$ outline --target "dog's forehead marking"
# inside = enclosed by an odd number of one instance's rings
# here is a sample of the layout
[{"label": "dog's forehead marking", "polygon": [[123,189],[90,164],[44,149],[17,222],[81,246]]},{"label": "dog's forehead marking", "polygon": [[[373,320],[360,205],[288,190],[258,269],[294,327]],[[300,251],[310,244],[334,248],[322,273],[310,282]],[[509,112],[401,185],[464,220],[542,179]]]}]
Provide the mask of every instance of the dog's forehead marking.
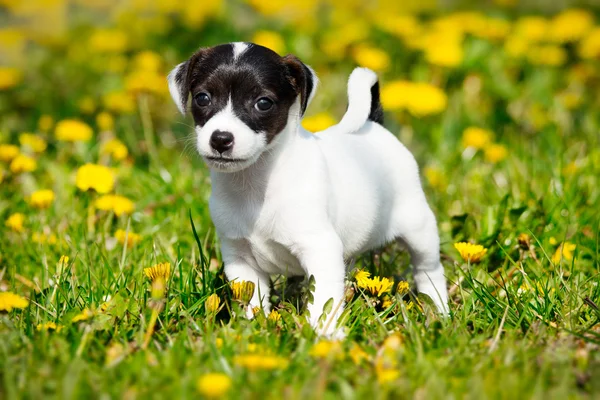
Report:
[{"label": "dog's forehead marking", "polygon": [[233,50],[233,57],[234,61],[238,59],[241,54],[246,51],[249,47],[248,43],[242,42],[234,42],[233,44],[232,42]]}]

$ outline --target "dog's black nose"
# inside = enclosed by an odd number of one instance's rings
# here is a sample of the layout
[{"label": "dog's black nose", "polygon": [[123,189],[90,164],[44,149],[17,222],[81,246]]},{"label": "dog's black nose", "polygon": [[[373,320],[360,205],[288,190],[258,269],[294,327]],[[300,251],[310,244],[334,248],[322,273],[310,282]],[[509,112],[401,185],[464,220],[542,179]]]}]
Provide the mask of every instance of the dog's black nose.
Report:
[{"label": "dog's black nose", "polygon": [[222,131],[216,130],[212,135],[210,139],[210,143],[211,147],[221,154],[228,150],[232,148],[234,143],[234,137],[232,133],[226,131]]}]

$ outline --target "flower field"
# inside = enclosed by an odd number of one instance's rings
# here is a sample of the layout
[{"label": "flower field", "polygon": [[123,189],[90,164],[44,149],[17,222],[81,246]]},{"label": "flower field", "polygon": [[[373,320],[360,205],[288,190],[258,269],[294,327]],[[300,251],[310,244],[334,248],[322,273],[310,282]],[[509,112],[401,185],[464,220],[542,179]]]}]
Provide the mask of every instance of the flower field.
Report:
[{"label": "flower field", "polygon": [[[465,10],[424,2],[311,0],[235,1],[0,0],[0,394],[0,398],[321,398],[598,398],[600,387],[600,10],[504,0]],[[217,239],[208,210],[210,173],[196,152],[192,118],[181,116],[170,98],[165,75],[199,47],[234,41],[251,41],[269,47],[282,55],[292,53],[314,68],[321,82],[302,125],[316,132],[336,123],[346,111],[346,81],[357,64],[379,73],[386,126],[415,154],[429,202],[437,216],[442,245],[442,259],[449,282],[451,316],[445,320],[434,313],[429,299],[414,292],[408,255],[394,244],[360,257],[349,266],[343,322],[347,338],[337,341],[317,337],[308,324],[305,311],[313,282],[273,276],[272,311],[266,315],[256,308],[254,320],[245,319],[247,305],[255,289],[251,282],[226,282]]]}]

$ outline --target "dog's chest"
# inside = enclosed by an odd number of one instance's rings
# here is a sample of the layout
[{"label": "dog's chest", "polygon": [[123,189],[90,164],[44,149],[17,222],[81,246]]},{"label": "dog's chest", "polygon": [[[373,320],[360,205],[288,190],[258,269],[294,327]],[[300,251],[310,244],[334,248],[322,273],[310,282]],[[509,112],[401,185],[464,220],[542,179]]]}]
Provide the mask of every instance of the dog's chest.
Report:
[{"label": "dog's chest", "polygon": [[249,196],[239,196],[232,197],[228,196],[223,198],[211,197],[211,214],[219,235],[226,238],[245,241],[256,267],[272,274],[301,275],[303,271],[297,259],[289,250],[287,246],[281,243],[282,235],[277,218],[278,213],[275,207],[271,204],[258,201]]}]

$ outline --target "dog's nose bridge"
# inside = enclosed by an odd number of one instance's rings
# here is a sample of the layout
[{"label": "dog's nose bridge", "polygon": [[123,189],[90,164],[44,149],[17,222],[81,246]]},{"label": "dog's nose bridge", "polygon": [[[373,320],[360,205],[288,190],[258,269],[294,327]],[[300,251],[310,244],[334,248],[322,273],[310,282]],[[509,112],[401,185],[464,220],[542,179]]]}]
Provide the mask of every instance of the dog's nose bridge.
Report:
[{"label": "dog's nose bridge", "polygon": [[234,136],[231,132],[225,131],[217,130],[212,133],[210,140],[210,146],[215,150],[221,154],[232,148],[234,143]]}]

